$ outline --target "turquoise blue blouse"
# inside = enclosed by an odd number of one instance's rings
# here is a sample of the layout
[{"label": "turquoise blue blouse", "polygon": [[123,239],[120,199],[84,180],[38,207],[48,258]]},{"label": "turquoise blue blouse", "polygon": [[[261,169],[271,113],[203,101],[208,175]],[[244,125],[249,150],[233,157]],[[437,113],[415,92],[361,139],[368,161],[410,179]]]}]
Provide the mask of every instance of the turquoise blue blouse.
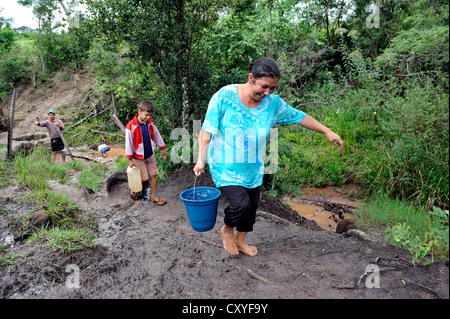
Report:
[{"label": "turquoise blue blouse", "polygon": [[265,153],[267,141],[271,130],[276,124],[287,124],[300,123],[307,114],[293,108],[275,94],[271,94],[265,97],[257,108],[249,108],[243,105],[238,96],[236,83],[224,87],[214,94],[210,101],[202,129],[212,134],[211,141],[209,145],[207,158],[211,173],[216,187],[236,185],[248,188],[254,188],[262,185],[264,170],[264,164],[263,157]]}]

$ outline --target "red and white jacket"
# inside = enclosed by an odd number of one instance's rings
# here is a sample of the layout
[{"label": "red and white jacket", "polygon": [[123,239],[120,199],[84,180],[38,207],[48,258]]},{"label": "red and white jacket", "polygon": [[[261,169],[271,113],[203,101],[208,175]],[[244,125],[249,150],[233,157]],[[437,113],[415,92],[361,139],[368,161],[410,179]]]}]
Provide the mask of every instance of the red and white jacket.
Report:
[{"label": "red and white jacket", "polygon": [[[141,129],[136,115],[127,125],[125,131],[125,139],[126,141],[125,152],[128,159],[136,158],[142,160],[144,156],[144,147]],[[162,151],[166,149],[164,141],[156,126],[152,120],[149,120],[148,124],[153,154],[154,152],[155,145],[159,147]]]}]

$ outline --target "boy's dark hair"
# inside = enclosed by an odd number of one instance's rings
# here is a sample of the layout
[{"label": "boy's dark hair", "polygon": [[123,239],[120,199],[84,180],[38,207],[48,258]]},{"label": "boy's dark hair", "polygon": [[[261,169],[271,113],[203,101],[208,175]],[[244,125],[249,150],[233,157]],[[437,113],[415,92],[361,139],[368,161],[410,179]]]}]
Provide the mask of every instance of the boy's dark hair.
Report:
[{"label": "boy's dark hair", "polygon": [[154,107],[152,102],[150,101],[143,101],[139,103],[139,108],[141,111],[145,111],[149,112],[149,113],[154,111]]},{"label": "boy's dark hair", "polygon": [[265,57],[261,57],[261,58],[252,61],[249,65],[249,72],[252,73],[255,79],[267,77],[278,79],[282,76],[279,69],[276,63],[273,59]]}]

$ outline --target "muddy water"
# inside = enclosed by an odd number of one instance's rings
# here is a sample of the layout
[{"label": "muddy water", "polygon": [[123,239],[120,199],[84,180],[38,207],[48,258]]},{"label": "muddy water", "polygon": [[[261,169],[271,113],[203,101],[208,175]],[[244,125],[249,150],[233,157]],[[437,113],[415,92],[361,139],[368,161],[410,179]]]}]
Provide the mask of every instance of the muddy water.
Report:
[{"label": "muddy water", "polygon": [[82,145],[74,148],[70,150],[75,158],[79,158],[85,160],[90,160],[105,164],[109,162],[114,162],[120,157],[125,157],[125,150],[122,146],[111,145],[109,150],[104,157],[99,155],[97,150],[90,149],[89,145]]},{"label": "muddy water", "polygon": [[[125,151],[125,149],[121,147],[111,146],[110,145],[110,149],[106,154],[107,156],[105,157],[114,157],[114,159],[121,156],[126,156]],[[98,155],[98,151],[96,150],[89,150],[92,152],[96,155]]]},{"label": "muddy water", "polygon": [[[359,194],[359,189],[355,186],[349,185],[344,189],[332,186],[319,188],[303,188],[301,189],[304,195],[297,197],[289,196],[285,198],[285,203],[289,205],[296,212],[307,219],[315,221],[318,226],[327,231],[335,232],[338,221],[341,220],[340,217],[345,220],[355,221],[355,217],[353,214],[354,208],[361,202],[353,198]],[[328,210],[324,207],[332,207],[333,209]]]},{"label": "muddy water", "polygon": [[[318,226],[325,230],[335,232],[336,230],[337,223],[339,220],[339,216],[330,211],[325,210],[322,206],[311,204],[306,204],[295,202],[291,202],[287,201],[286,203],[294,210],[298,212],[302,216],[309,220],[315,221]],[[345,220],[354,220],[355,218],[353,214],[349,213],[343,213],[342,215]]]},{"label": "muddy water", "polygon": [[115,156],[117,157],[122,156],[126,156],[125,151],[125,149],[120,147],[112,147],[111,146],[110,151],[107,152],[108,157],[109,156]]}]

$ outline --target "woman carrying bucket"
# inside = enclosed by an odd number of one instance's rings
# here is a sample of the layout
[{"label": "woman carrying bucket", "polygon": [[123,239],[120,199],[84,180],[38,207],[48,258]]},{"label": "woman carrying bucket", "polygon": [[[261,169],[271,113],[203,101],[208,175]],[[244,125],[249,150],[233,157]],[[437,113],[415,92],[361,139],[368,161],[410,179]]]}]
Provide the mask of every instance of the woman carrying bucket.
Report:
[{"label": "woman carrying bucket", "polygon": [[196,177],[204,172],[206,158],[215,184],[225,196],[230,205],[224,209],[225,216],[221,234],[223,245],[226,251],[232,255],[238,255],[240,251],[250,256],[255,256],[258,252],[257,248],[244,242],[247,233],[253,231],[264,172],[264,163],[262,158],[270,131],[277,124],[290,124],[297,123],[306,128],[324,134],[333,147],[338,144],[341,151],[344,144],[338,135],[305,113],[290,106],[274,93],[281,75],[276,62],[269,58],[263,57],[250,63],[247,83],[227,85],[214,94],[210,101],[204,122],[199,135],[199,157],[194,169]]}]

